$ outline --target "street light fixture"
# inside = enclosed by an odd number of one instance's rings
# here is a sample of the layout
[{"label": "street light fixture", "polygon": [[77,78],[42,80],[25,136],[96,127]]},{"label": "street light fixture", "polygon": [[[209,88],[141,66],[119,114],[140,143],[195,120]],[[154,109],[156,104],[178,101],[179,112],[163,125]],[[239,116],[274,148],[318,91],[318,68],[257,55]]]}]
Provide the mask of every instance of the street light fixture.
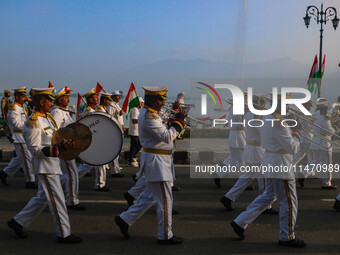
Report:
[{"label": "street light fixture", "polygon": [[307,7],[306,14],[305,18],[304,16],[303,18],[306,26],[308,28],[310,24],[310,20],[313,15],[318,25],[320,23],[321,28],[320,29],[320,42],[319,63],[319,75],[320,79],[319,84],[318,96],[319,98],[321,94],[321,90],[322,60],[322,53],[323,29],[323,25],[327,23],[330,19],[330,18],[334,16],[333,20],[332,18],[332,24],[335,31],[339,23],[339,19],[337,16],[337,12],[336,8],[332,7],[330,7],[326,8],[324,12],[323,10],[323,4],[321,4],[321,8],[320,12],[317,7],[312,5]]}]

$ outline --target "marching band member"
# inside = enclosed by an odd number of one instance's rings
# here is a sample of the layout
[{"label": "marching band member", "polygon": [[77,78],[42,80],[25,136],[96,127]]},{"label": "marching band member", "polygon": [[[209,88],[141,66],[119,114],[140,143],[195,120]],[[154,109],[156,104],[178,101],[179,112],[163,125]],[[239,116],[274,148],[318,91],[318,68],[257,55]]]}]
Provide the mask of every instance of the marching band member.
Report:
[{"label": "marching band member", "polygon": [[0,177],[3,184],[7,187],[7,176],[14,176],[21,166],[23,166],[24,173],[26,180],[26,188],[36,188],[35,181],[35,176],[33,168],[31,159],[32,157],[30,152],[27,148],[22,132],[25,124],[28,118],[28,109],[23,105],[28,99],[25,86],[20,88],[14,89],[14,95],[15,99],[14,104],[10,105],[7,115],[7,120],[12,131],[12,137],[14,141],[15,150],[17,156],[12,158],[10,162],[6,168],[2,171],[0,171]]},{"label": "marching band member", "polygon": [[63,243],[78,243],[82,241],[82,238],[71,234],[70,224],[65,202],[64,194],[61,185],[59,175],[63,174],[60,168],[60,162],[58,158],[59,152],[74,148],[75,144],[72,140],[66,141],[58,145],[52,146],[52,135],[58,128],[56,123],[50,113],[54,98],[52,96],[54,88],[33,88],[33,99],[35,103],[35,111],[29,118],[23,130],[23,134],[28,148],[31,152],[33,156],[33,166],[39,180],[38,187],[38,191],[36,197],[31,198],[27,205],[14,218],[7,222],[8,226],[12,229],[19,238],[26,238],[27,234],[24,232],[23,227],[28,227],[31,223],[44,209],[48,205],[53,218],[58,238],[56,242]]},{"label": "marching band member", "polygon": [[[301,130],[301,136],[300,146],[298,152],[294,155],[293,160],[293,165],[297,165],[307,154],[307,164],[311,163],[313,160],[313,155],[311,150],[310,149],[310,140],[312,140],[313,136],[313,135],[310,131],[306,131],[308,130],[312,130],[313,124],[305,120],[304,118],[298,117],[297,120],[301,125],[303,127],[307,130]],[[314,102],[311,100],[306,103],[302,105],[309,111],[312,109]],[[304,186],[304,178],[298,178],[299,185],[303,188]],[[307,173],[307,171],[304,172],[300,174],[304,174],[303,175]]]},{"label": "marching band member", "polygon": [[[98,93],[96,93],[93,87],[90,91],[83,95],[86,99],[88,107],[86,108],[85,115],[87,115],[95,112],[98,111],[98,106],[97,108],[98,102]],[[100,170],[100,166],[96,166],[95,169],[96,174],[95,183],[95,191],[106,192],[112,191],[111,190],[111,188],[105,185],[106,183],[106,175],[100,174],[101,168]],[[93,167],[93,166],[84,163],[78,166],[78,173],[81,179],[86,173],[90,172]]]},{"label": "marching band member", "polygon": [[[112,93],[112,100],[109,106],[108,107],[108,112],[111,116],[115,118],[121,126],[121,128],[124,132],[125,128],[122,126],[124,125],[123,118],[123,112],[118,103],[120,102],[121,96],[122,94],[117,90],[113,92]],[[119,154],[114,161],[114,165],[112,168],[110,165],[111,173],[111,177],[124,177],[124,175],[125,174],[121,173],[121,168],[119,165]]]},{"label": "marching band member", "polygon": [[[223,164],[227,166],[231,165],[236,166],[241,166],[243,162],[242,160],[242,156],[246,143],[245,137],[244,128],[242,124],[232,124],[232,126],[230,126],[230,131],[228,141],[229,146],[230,150],[230,155],[224,160]],[[233,106],[231,106],[229,110],[228,119],[228,123],[238,123],[243,122],[243,115],[234,115],[233,112]],[[213,180],[218,188],[222,187],[220,183],[222,178],[227,174],[222,172],[221,173],[217,173],[218,177]],[[244,91],[245,103],[246,101],[247,93],[245,92]]]},{"label": "marching band member", "polygon": [[[246,124],[244,129],[246,142],[246,146],[243,155],[243,160],[246,166],[257,166],[260,172],[247,172],[241,175],[237,182],[235,184],[220,200],[226,209],[230,211],[234,210],[232,206],[232,202],[234,202],[253,181],[256,177],[258,180],[259,194],[263,194],[265,187],[265,183],[264,176],[260,173],[261,168],[262,158],[264,151],[261,145],[260,131],[260,127],[252,127]],[[248,123],[249,120],[256,119],[260,119],[260,116],[255,115],[249,111],[244,116],[245,123]],[[271,204],[263,213],[274,215],[278,215],[278,212],[271,208]],[[262,99],[262,102],[258,96],[254,95],[253,98],[253,103],[256,104],[259,102],[261,107],[263,107],[265,103]]]},{"label": "marching band member", "polygon": [[141,159],[140,168],[148,186],[142,193],[135,204],[131,206],[128,210],[115,217],[115,221],[124,237],[129,239],[128,228],[154,204],[157,203],[158,229],[157,244],[178,244],[184,240],[179,237],[175,237],[172,232],[172,208],[173,202],[171,186],[171,182],[174,178],[174,174],[172,164],[171,152],[173,148],[173,141],[178,135],[183,128],[185,115],[183,111],[177,114],[175,120],[170,128],[163,124],[161,119],[158,113],[165,104],[167,87],[159,87],[143,86],[145,93],[145,107],[141,110],[138,121],[140,141],[143,148]]},{"label": "marching band member", "polygon": [[[323,98],[319,98],[316,104],[317,106],[316,110],[319,110],[320,113],[317,118],[312,130],[316,133],[318,133],[326,138],[324,140],[318,136],[314,135],[312,139],[313,142],[310,145],[310,149],[313,154],[313,162],[305,168],[309,170],[305,172],[304,177],[307,178],[315,172],[315,167],[319,165],[327,165],[327,171],[322,171],[322,184],[321,189],[326,189],[333,190],[337,188],[336,186],[331,184],[332,176],[332,172],[328,170],[330,165],[332,164],[332,146],[331,142],[325,140],[331,140],[331,136],[335,133],[335,131],[339,125],[339,121],[333,123],[333,127],[330,119],[327,115],[329,102]],[[299,184],[303,187],[304,179],[299,179]],[[324,129],[329,130],[325,131]],[[318,127],[324,128],[322,129]]]},{"label": "marching band member", "polygon": [[[283,120],[279,106],[273,114],[263,117],[264,123],[260,130],[261,144],[265,150],[262,161],[262,169],[273,167],[287,167],[288,171],[264,171],[266,179],[266,187],[264,193],[256,198],[248,207],[245,211],[240,214],[235,220],[230,223],[234,231],[241,239],[245,239],[244,232],[249,223],[253,222],[265,209],[277,199],[280,204],[280,213],[279,211],[280,224],[279,245],[292,247],[301,248],[306,246],[305,242],[296,238],[294,231],[296,221],[298,201],[296,191],[295,175],[292,166],[293,155],[297,152],[299,145],[299,133],[295,132],[293,137],[290,128],[281,124],[281,120],[276,122],[270,120],[276,119]],[[279,97],[278,101],[281,101]]]},{"label": "marching band member", "polygon": [[[85,208],[83,205],[79,204],[79,197],[78,199],[79,191],[79,180],[76,161],[75,160],[69,160],[67,161],[60,159],[61,169],[63,173],[62,178],[65,183],[65,189],[67,204],[67,209],[78,210],[84,210]],[[60,91],[54,93],[55,106],[52,108],[51,113],[59,128],[63,128],[70,124],[74,122],[68,109],[70,93],[72,90],[68,86],[64,86]]]},{"label": "marching band member", "polygon": [[[110,163],[105,165],[97,166],[96,167],[96,177],[97,183],[95,189],[99,190],[100,189],[103,187],[109,188],[110,187],[106,186],[106,172],[107,166],[111,167],[114,167],[113,162],[113,161]],[[106,93],[100,93],[100,104],[97,111],[99,112],[103,112],[107,114],[108,114],[108,107],[110,104],[112,100],[111,98],[112,94]]]}]

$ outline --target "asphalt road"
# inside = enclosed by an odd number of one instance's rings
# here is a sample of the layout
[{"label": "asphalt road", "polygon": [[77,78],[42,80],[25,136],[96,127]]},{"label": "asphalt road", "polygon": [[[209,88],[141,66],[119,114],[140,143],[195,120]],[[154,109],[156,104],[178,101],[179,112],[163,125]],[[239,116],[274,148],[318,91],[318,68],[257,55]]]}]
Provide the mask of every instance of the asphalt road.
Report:
[{"label": "asphalt road", "polygon": [[[261,215],[246,231],[246,239],[240,242],[228,224],[257,196],[257,189],[253,191],[246,191],[234,205],[236,210],[232,212],[225,211],[218,199],[234,184],[235,180],[231,179],[222,180],[222,189],[217,189],[211,179],[189,179],[189,166],[176,166],[178,184],[183,190],[174,193],[174,208],[180,212],[173,217],[173,233],[186,239],[183,244],[174,246],[160,246],[156,244],[157,223],[156,208],[152,208],[135,223],[129,230],[131,236],[130,240],[124,240],[114,222],[114,216],[127,209],[123,195],[134,183],[130,177],[136,172],[135,168],[124,167],[125,177],[117,179],[108,176],[108,184],[112,187],[112,192],[101,193],[93,191],[94,177],[84,177],[80,183],[80,199],[87,209],[79,212],[69,211],[72,232],[85,238],[83,243],[73,245],[57,244],[55,230],[48,208],[43,211],[27,230],[28,238],[23,240],[17,239],[14,233],[7,227],[6,222],[22,209],[36,191],[24,189],[24,181],[22,177],[8,178],[9,187],[0,186],[0,254],[152,254],[291,254],[295,253],[312,254],[340,254],[340,213],[332,210],[334,198],[340,190],[330,191],[320,190],[321,180],[315,179],[308,180],[304,189],[298,189],[299,205],[299,211],[296,228],[297,237],[306,241],[307,247],[303,249],[297,249],[278,246],[279,222],[278,216]],[[334,184],[340,184],[340,180],[335,180]],[[278,204],[274,203],[274,208],[278,209]]]}]

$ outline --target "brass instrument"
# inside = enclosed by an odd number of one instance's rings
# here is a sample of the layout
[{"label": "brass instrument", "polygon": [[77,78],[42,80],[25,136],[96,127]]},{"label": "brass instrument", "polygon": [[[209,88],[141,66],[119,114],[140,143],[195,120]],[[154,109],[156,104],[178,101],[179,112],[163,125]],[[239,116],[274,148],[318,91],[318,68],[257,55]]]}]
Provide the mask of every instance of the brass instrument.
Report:
[{"label": "brass instrument", "polygon": [[[295,116],[297,116],[314,125],[328,132],[330,132],[327,130],[320,126],[315,124],[315,120],[308,119],[301,116],[301,114],[298,114],[299,111],[294,109],[288,108],[292,111],[287,111],[293,114]],[[309,130],[303,127],[300,128],[304,130],[310,132],[314,135],[319,137],[319,138],[327,141],[335,145],[340,147],[340,144],[337,143],[329,139],[328,139],[322,135],[311,130]],[[301,137],[311,142],[316,143],[316,142],[309,138],[301,134]],[[226,102],[232,105],[233,103],[231,99],[225,98]],[[258,104],[252,104],[255,106],[264,109],[264,107]],[[328,150],[329,148],[330,147],[321,146],[323,145],[317,144],[323,148]],[[260,98],[264,98],[265,100],[269,100],[269,99],[263,96],[258,97]],[[247,105],[247,103],[244,104]]]}]

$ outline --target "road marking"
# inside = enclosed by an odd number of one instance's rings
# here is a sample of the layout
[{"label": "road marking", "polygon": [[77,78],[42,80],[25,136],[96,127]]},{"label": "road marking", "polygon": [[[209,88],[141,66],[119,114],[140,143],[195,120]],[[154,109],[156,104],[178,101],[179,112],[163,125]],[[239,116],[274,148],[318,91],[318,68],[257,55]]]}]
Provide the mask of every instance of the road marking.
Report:
[{"label": "road marking", "polygon": [[321,199],[321,201],[330,202],[334,202],[336,200],[334,199]]},{"label": "road marking", "polygon": [[123,200],[80,200],[81,203],[101,203],[116,204],[126,204],[127,202]]}]

